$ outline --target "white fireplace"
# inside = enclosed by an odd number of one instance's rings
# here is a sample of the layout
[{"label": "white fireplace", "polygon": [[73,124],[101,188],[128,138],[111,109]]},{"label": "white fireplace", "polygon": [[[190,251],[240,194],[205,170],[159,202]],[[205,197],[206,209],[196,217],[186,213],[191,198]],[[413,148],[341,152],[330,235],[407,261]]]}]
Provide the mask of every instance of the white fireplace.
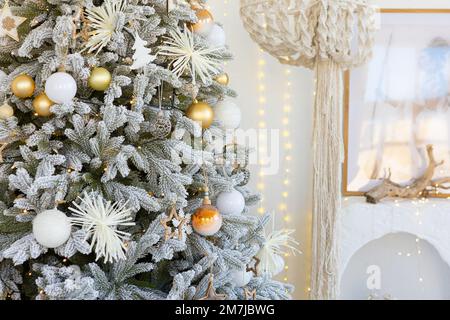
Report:
[{"label": "white fireplace", "polygon": [[[339,277],[341,281],[341,298],[365,298],[363,292],[373,292],[381,298],[385,295],[390,295],[386,298],[450,298],[450,291],[440,287],[440,282],[450,283],[450,203],[447,199],[385,201],[376,205],[365,203],[363,198],[345,198],[344,207],[340,215],[339,236],[340,259],[339,264]],[[399,281],[410,281],[409,288],[413,288],[415,282],[423,292],[406,292],[408,285],[403,292],[401,284],[395,286],[396,278],[389,273],[397,273]],[[370,284],[366,283],[371,276],[371,272],[380,273],[382,280],[381,289],[369,289]],[[364,253],[366,246],[371,246],[372,252],[379,252],[379,254]],[[382,265],[384,270],[377,270],[377,265]],[[386,292],[385,288],[390,288],[395,292]],[[376,249],[378,244],[385,247]],[[402,264],[408,260],[409,264]]]}]

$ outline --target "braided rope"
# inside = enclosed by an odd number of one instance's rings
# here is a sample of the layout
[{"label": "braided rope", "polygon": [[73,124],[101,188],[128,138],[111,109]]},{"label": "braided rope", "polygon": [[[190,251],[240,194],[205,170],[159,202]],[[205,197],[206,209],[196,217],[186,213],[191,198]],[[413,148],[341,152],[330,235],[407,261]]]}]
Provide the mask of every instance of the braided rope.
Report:
[{"label": "braided rope", "polygon": [[337,63],[343,70],[361,65],[370,58],[376,27],[375,17],[376,9],[368,5],[365,1],[345,0],[241,0],[241,17],[245,28],[249,33],[252,39],[266,51],[278,59],[283,63],[293,65],[302,66],[313,69],[317,58],[324,60],[330,59]]}]

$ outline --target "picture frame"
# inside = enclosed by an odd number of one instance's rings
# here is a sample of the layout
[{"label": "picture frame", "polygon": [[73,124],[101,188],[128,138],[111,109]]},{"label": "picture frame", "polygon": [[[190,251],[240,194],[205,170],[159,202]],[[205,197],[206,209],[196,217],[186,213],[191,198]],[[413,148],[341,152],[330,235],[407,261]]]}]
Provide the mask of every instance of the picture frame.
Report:
[{"label": "picture frame", "polygon": [[[342,196],[361,196],[375,186],[390,172],[392,181],[406,184],[414,178],[420,175],[427,166],[426,145],[431,143],[435,147],[437,160],[445,160],[444,165],[434,174],[436,178],[450,176],[450,9],[380,9],[380,29],[376,36],[373,59],[365,66],[344,73],[344,95],[343,126],[345,156],[342,173]],[[434,197],[450,197],[450,190],[432,195]]]}]

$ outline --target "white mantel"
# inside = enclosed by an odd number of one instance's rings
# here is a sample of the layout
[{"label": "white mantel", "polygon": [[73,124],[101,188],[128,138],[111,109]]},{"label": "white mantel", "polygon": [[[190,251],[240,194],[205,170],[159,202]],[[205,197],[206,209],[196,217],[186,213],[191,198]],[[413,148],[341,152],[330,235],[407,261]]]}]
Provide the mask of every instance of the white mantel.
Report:
[{"label": "white mantel", "polygon": [[367,203],[364,198],[345,198],[343,202],[343,208],[340,215],[339,236],[340,255],[339,274],[341,278],[349,261],[354,254],[367,243],[380,238],[388,234],[393,233],[406,232],[414,235],[418,238],[425,240],[435,247],[445,262],[450,265],[450,200],[444,199],[433,199],[422,201],[403,200],[391,201],[384,201],[376,205]]}]

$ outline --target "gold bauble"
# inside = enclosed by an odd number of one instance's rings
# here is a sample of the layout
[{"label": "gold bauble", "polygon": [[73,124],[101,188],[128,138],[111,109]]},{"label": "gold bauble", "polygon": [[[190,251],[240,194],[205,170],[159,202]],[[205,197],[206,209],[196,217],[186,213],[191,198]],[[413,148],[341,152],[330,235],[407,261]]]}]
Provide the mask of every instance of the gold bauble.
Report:
[{"label": "gold bauble", "polygon": [[88,80],[88,85],[93,89],[97,91],[105,91],[110,85],[112,78],[111,74],[106,68],[100,67],[96,67],[91,70],[91,72],[90,76]]},{"label": "gold bauble", "polygon": [[15,96],[19,97],[20,98],[28,98],[32,96],[34,92],[35,88],[35,83],[32,77],[26,74],[23,74],[18,76],[12,81],[11,85],[11,89]]},{"label": "gold bauble", "polygon": [[218,75],[215,79],[215,81],[224,86],[227,86],[229,83],[229,77],[227,73],[222,73],[224,74]]},{"label": "gold bauble", "polygon": [[213,16],[212,15],[208,10],[204,9],[198,9],[200,10],[196,10],[196,15],[198,19],[198,22],[189,24],[189,28],[194,32],[199,33],[207,33],[211,28],[214,22]]},{"label": "gold bauble", "polygon": [[186,116],[192,120],[200,123],[203,129],[206,129],[210,127],[214,119],[214,112],[212,108],[209,104],[203,102],[199,102],[195,101],[194,103],[190,105],[188,109],[186,111]]},{"label": "gold bauble", "polygon": [[221,228],[223,220],[221,215],[218,210],[218,209],[211,205],[208,201],[204,201],[203,205],[197,209],[191,218],[191,223],[194,230],[201,235],[206,236],[211,236],[215,234]]},{"label": "gold bauble", "polygon": [[6,102],[1,105],[0,108],[0,119],[5,120],[13,116],[14,114],[14,109]]},{"label": "gold bauble", "polygon": [[34,98],[33,102],[33,107],[36,114],[40,116],[47,117],[51,115],[53,113],[50,111],[50,107],[55,103],[49,99],[45,93],[44,91]]}]

